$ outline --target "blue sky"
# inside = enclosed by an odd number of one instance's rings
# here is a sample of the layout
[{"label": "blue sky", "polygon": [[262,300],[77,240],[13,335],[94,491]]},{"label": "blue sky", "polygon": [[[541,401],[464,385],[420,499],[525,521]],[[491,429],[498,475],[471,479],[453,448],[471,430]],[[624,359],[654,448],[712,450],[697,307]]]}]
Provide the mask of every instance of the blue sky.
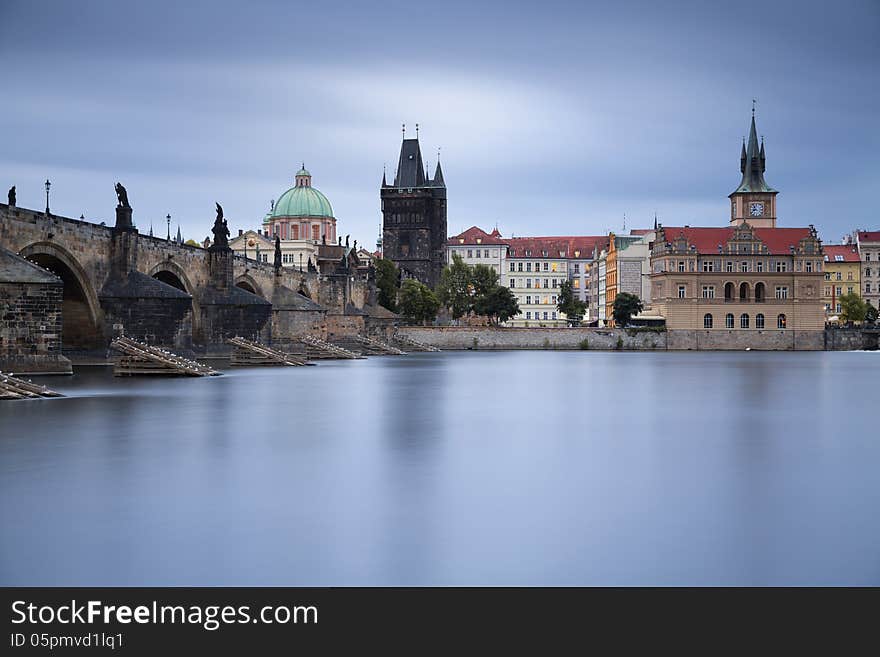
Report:
[{"label": "blue sky", "polygon": [[26,2],[3,0],[0,5],[0,55],[4,99],[0,106],[0,185],[17,184],[19,206],[43,208],[45,178],[52,179],[52,209],[60,214],[112,222],[116,179],[127,186],[139,228],[163,231],[167,212],[186,236],[201,240],[209,233],[215,200],[224,206],[232,228],[255,228],[303,161],[333,205],[341,233],[372,245],[380,223],[379,188],[384,164],[394,171],[404,121],[411,137],[418,122],[423,152],[432,169],[439,146],[448,188],[450,234],[472,225],[499,226],[505,235],[595,234],[627,227],[649,226],[656,210],[663,224],[726,225],[728,196],[739,181],[739,144],[747,132],[752,98],[757,98],[758,131],[766,137],[768,183],[779,190],[779,226],[816,225],[827,243],[856,227],[880,227],[876,193],[880,185],[880,3],[875,0],[828,2],[383,2],[211,2]]}]

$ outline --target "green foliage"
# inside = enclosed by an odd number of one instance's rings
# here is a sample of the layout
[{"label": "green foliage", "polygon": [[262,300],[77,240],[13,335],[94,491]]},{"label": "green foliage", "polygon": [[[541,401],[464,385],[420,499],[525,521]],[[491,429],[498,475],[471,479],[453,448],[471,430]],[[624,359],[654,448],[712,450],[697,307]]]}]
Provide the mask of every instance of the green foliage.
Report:
[{"label": "green foliage", "polygon": [[393,262],[390,259],[380,258],[375,262],[376,272],[376,284],[378,291],[378,303],[387,309],[392,312],[397,312],[397,299],[399,283],[399,271]]},{"label": "green foliage", "polygon": [[847,293],[839,297],[839,301],[841,308],[841,320],[848,322],[861,322],[865,321],[867,312],[867,304],[861,297],[854,293]]},{"label": "green foliage", "polygon": [[432,289],[415,279],[408,279],[403,282],[399,294],[399,310],[402,316],[408,321],[422,323],[435,320],[440,304]]},{"label": "green foliage", "polygon": [[437,289],[437,298],[443,306],[449,309],[454,319],[458,319],[470,312],[472,303],[471,291],[472,281],[472,270],[458,254],[453,254],[453,263],[444,267]]},{"label": "green foliage", "polygon": [[191,238],[185,241],[184,244],[190,246],[200,248],[203,246]]},{"label": "green foliage", "polygon": [[865,321],[869,323],[874,324],[878,321],[878,309],[873,306],[870,301],[866,301],[866,306]]},{"label": "green foliage", "polygon": [[623,347],[623,340],[621,336],[618,336],[618,337],[615,348],[617,350],[621,350]]},{"label": "green foliage", "polygon": [[519,307],[515,297],[508,288],[498,285],[498,274],[489,266],[481,264],[472,267],[466,264],[459,255],[453,253],[453,262],[444,268],[437,289],[437,297],[442,305],[449,309],[455,320],[471,313],[487,316],[492,322],[505,321],[519,313]]},{"label": "green foliage", "polygon": [[589,350],[590,346],[589,340],[585,337],[579,344],[579,348],[582,350]]},{"label": "green foliage", "polygon": [[[504,322],[519,313],[519,307],[516,298],[512,292],[507,288],[496,284],[483,294],[474,298],[473,309],[476,314],[487,316],[494,321],[499,321]],[[484,265],[479,265],[476,267],[481,267]]]},{"label": "green foliage", "polygon": [[572,284],[570,280],[564,280],[560,285],[560,290],[557,307],[558,311],[565,314],[569,321],[575,326],[579,325],[586,311],[587,304],[577,298],[574,294]]},{"label": "green foliage", "polygon": [[620,292],[616,297],[613,306],[613,316],[616,327],[625,328],[633,315],[636,315],[643,310],[643,305],[638,296],[624,292]]}]

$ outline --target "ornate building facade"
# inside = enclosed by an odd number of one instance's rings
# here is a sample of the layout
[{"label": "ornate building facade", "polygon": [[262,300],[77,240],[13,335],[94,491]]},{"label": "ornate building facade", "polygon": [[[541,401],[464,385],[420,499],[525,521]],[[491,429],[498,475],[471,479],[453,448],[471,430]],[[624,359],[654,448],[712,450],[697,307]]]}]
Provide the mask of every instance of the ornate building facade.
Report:
[{"label": "ornate building facade", "polygon": [[765,156],[763,144],[759,147],[753,112],[749,139],[741,157],[742,182],[731,195],[731,218],[729,228],[659,226],[651,255],[652,312],[664,316],[668,330],[689,330],[701,333],[695,338],[715,348],[737,348],[745,344],[757,348],[800,348],[794,332],[809,333],[804,339],[821,349],[821,336],[824,325],[822,295],[824,255],[821,242],[814,227],[776,228],[776,192],[764,182]]},{"label": "ornate building facade", "polygon": [[447,225],[447,192],[439,159],[435,170],[434,177],[430,179],[426,176],[418,139],[408,139],[403,136],[398,165],[393,184],[388,184],[384,173],[380,192],[383,220],[382,243],[383,257],[391,260],[408,275],[416,278],[430,287],[436,287],[446,259]]}]

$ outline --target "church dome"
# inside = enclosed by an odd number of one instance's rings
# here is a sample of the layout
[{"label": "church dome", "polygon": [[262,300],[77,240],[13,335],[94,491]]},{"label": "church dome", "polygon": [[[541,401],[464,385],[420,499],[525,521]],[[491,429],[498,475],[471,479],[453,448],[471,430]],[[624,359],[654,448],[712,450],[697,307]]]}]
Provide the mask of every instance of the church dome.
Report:
[{"label": "church dome", "polygon": [[324,217],[333,218],[333,213],[331,204],[325,195],[311,186],[311,174],[303,167],[296,175],[296,185],[284,192],[275,204],[269,219],[284,217]]}]

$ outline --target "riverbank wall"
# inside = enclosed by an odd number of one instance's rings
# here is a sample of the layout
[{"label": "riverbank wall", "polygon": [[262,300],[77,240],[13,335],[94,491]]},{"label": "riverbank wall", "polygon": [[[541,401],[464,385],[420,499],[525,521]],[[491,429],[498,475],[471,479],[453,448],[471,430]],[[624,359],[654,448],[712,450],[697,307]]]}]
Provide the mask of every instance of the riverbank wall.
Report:
[{"label": "riverbank wall", "polygon": [[835,346],[827,346],[825,331],[765,330],[671,330],[583,328],[506,328],[484,327],[399,327],[398,332],[405,337],[446,350],[484,349],[489,350],[544,349],[555,350],[637,350],[646,351],[669,350],[683,351],[762,350],[811,351],[829,349],[862,349],[871,346],[851,346],[862,343],[860,337],[843,338],[838,335],[832,342]]}]

